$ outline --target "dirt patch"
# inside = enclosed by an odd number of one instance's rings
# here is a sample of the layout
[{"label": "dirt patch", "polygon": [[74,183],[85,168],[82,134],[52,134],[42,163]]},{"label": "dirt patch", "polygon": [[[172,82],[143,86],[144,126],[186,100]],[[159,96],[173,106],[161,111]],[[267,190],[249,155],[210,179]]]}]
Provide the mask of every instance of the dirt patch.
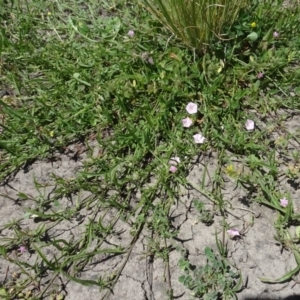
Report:
[{"label": "dirt patch", "polygon": [[[77,160],[67,155],[60,155],[56,161],[39,161],[17,173],[13,179],[0,188],[0,207],[1,245],[5,244],[5,239],[16,238],[12,227],[2,228],[7,224],[19,220],[18,224],[29,236],[35,234],[42,223],[47,228],[41,236],[42,251],[48,260],[57,258],[60,252],[47,242],[55,239],[80,242],[86,233],[86,228],[89,219],[101,220],[102,227],[113,225],[101,245],[101,249],[109,249],[113,247],[120,247],[120,253],[95,253],[92,258],[86,261],[77,278],[96,282],[100,278],[118,279],[111,292],[107,289],[100,291],[99,287],[93,285],[87,287],[69,280],[63,275],[54,276],[53,270],[49,270],[40,281],[41,287],[50,284],[49,290],[55,292],[63,290],[67,299],[87,299],[95,297],[99,298],[107,295],[109,299],[168,299],[167,294],[172,287],[174,299],[187,300],[191,298],[190,292],[178,280],[182,273],[178,266],[179,259],[185,256],[194,266],[204,266],[207,261],[203,251],[208,245],[217,253],[216,234],[222,239],[224,226],[223,217],[214,207],[212,199],[192,187],[203,187],[207,190],[211,190],[215,171],[218,165],[216,155],[202,154],[197,158],[187,178],[191,185],[182,189],[179,197],[171,209],[171,228],[178,233],[175,238],[168,239],[165,248],[169,249],[168,269],[162,253],[154,253],[153,249],[165,241],[157,238],[152,230],[145,226],[138,236],[127,221],[116,218],[118,210],[108,209],[95,213],[96,206],[79,205],[94,195],[85,191],[76,191],[57,200],[54,195],[62,192],[62,186],[55,185],[60,177],[70,184],[75,180],[83,169],[83,161],[87,160],[86,153],[81,153]],[[225,240],[227,245],[229,261],[241,272],[244,288],[238,295],[238,299],[280,299],[294,295],[300,295],[300,286],[297,281],[297,275],[293,280],[278,284],[265,284],[258,278],[279,278],[297,266],[293,254],[276,241],[274,225],[277,215],[275,211],[253,201],[251,194],[237,186],[234,180],[228,177],[222,189],[223,197],[226,201],[225,218],[230,228],[238,228],[243,235],[238,239],[230,239],[226,233]],[[195,208],[195,200],[202,201],[207,209],[214,214],[213,223],[208,226],[199,220],[199,213]],[[8,256],[30,265],[35,264],[37,257],[37,251],[27,251],[20,256],[18,249],[13,249]],[[14,272],[19,272],[19,267],[1,258],[0,281],[10,278]],[[290,191],[295,207],[299,207],[299,190],[297,185],[292,188],[287,179],[282,182],[282,189]],[[32,211],[41,206],[48,212],[52,212],[53,218],[39,223],[38,216],[32,218]],[[295,134],[299,128],[299,116],[286,123],[286,129]],[[59,220],[55,218],[55,212],[60,212],[65,211],[65,219]],[[97,241],[90,241],[87,251],[97,248]],[[16,239],[16,243],[23,243],[26,247],[26,240]],[[164,200],[158,199],[157,203]],[[71,269],[71,273],[76,271]]]}]

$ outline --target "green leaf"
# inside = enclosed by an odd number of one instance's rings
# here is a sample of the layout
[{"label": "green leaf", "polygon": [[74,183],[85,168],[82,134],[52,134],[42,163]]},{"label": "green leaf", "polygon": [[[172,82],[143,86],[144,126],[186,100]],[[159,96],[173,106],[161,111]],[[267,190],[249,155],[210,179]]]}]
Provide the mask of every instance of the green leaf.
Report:
[{"label": "green leaf", "polygon": [[296,261],[299,267],[300,265],[300,255],[299,251],[295,246],[295,249],[293,249],[293,253]]},{"label": "green leaf", "polygon": [[42,259],[50,269],[51,270],[55,270],[55,265],[49,261],[38,247],[34,244],[32,244],[33,247],[38,253],[41,257]]},{"label": "green leaf", "polygon": [[269,283],[282,283],[288,280],[298,273],[300,270],[300,266],[297,266],[296,268],[287,273],[282,277],[278,279],[259,278],[262,282]]},{"label": "green leaf", "polygon": [[239,292],[242,288],[243,284],[243,279],[242,274],[241,272],[237,273],[239,274],[239,280],[235,286],[236,287],[232,288],[232,292],[237,293],[235,292]]},{"label": "green leaf", "polygon": [[0,296],[7,297],[8,295],[5,289],[3,288],[1,288],[0,291]]},{"label": "green leaf", "polygon": [[263,36],[262,42],[271,42],[273,38],[273,28],[270,28],[264,37]]},{"label": "green leaf", "polygon": [[258,38],[258,34],[255,32],[251,32],[253,33],[250,33],[247,37],[248,40],[253,42],[257,40]]},{"label": "green leaf", "polygon": [[178,279],[180,283],[184,283],[185,281],[186,276],[185,275],[181,275]]},{"label": "green leaf", "polygon": [[5,150],[9,153],[15,155],[16,155],[16,153],[12,147],[11,146],[11,142],[5,141],[0,141],[0,149],[4,149]]},{"label": "green leaf", "polygon": [[184,271],[188,271],[190,269],[190,265],[188,261],[184,259],[181,258],[178,263],[180,269]]},{"label": "green leaf", "polygon": [[60,272],[64,275],[64,276],[70,280],[74,281],[75,282],[81,284],[85,286],[99,286],[99,283],[95,281],[91,280],[83,280],[70,275],[67,273],[63,271]]},{"label": "green leaf", "polygon": [[253,86],[254,90],[254,91],[258,91],[260,86],[260,82],[261,84],[260,80],[257,80],[254,84]]},{"label": "green leaf", "polygon": [[295,90],[295,94],[296,92],[299,96],[300,92],[300,87],[296,87]]},{"label": "green leaf", "polygon": [[0,101],[1,107],[2,105],[7,113],[18,117],[23,119],[28,120],[28,119],[31,120],[37,121],[37,119],[33,117],[28,114],[24,114],[22,113],[18,110],[12,108],[7,104],[1,100]]},{"label": "green leaf", "polygon": [[209,261],[214,262],[215,262],[215,256],[211,248],[207,247],[205,249],[205,254]]},{"label": "green leaf", "polygon": [[296,229],[296,235],[299,239],[300,237],[300,226],[297,226]]},{"label": "green leaf", "polygon": [[18,198],[20,198],[22,200],[27,200],[30,198],[24,193],[21,192],[17,194]]},{"label": "green leaf", "polygon": [[89,27],[83,22],[79,22],[78,25],[78,29],[80,33],[87,34],[89,31]]}]

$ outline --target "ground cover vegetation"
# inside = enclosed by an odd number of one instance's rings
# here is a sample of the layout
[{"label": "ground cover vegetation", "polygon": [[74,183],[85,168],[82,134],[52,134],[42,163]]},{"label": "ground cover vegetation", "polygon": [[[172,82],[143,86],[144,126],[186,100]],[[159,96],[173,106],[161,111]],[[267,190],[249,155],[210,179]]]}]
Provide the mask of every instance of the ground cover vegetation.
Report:
[{"label": "ground cover vegetation", "polygon": [[[20,170],[38,160],[55,159],[56,155],[67,153],[70,145],[77,145],[71,159],[78,160],[84,148],[88,158],[74,179],[52,176],[54,191],[49,197],[18,193],[18,203],[33,202],[35,207],[27,210],[23,218],[9,221],[0,228],[0,257],[19,267],[19,272],[14,279],[0,282],[1,297],[9,299],[42,299],[47,296],[57,299],[64,299],[59,290],[53,292],[50,285],[56,277],[61,275],[80,284],[95,285],[110,293],[120,276],[123,266],[114,274],[100,274],[98,279],[82,279],[78,275],[97,254],[129,255],[141,232],[146,227],[155,233],[149,243],[149,253],[163,258],[167,268],[171,248],[167,245],[177,234],[170,222],[170,207],[178,201],[182,187],[191,185],[186,178],[194,157],[215,152],[218,166],[213,177],[213,184],[209,190],[202,185],[192,186],[211,201],[213,209],[207,209],[201,201],[195,200],[194,205],[204,226],[212,223],[216,213],[224,217],[224,232],[216,236],[218,254],[208,247],[204,250],[208,263],[194,267],[184,255],[177,266],[183,270],[179,280],[197,297],[207,299],[232,299],[242,287],[241,274],[227,259],[226,239],[240,237],[243,233],[226,223],[226,213],[230,203],[224,200],[222,186],[227,175],[251,195],[251,200],[267,206],[278,212],[278,218],[274,225],[277,231],[277,241],[294,254],[298,267],[278,279],[261,278],[265,282],[290,280],[300,269],[300,231],[297,226],[300,217],[293,205],[295,199],[280,184],[282,176],[296,183],[299,178],[300,152],[289,148],[299,149],[300,131],[288,132],[282,124],[300,112],[299,32],[300,12],[296,2],[276,1],[159,1],[94,0],[84,1],[0,0],[0,128],[0,177],[4,186]],[[49,237],[49,231],[58,224],[78,217],[84,211],[92,211],[82,235],[72,239]],[[105,245],[105,239],[114,232],[114,224],[120,219],[130,225],[131,241],[126,245]],[[37,227],[25,232],[21,223],[27,218],[38,218]],[[61,203],[71,195],[77,195],[77,202],[65,209]],[[31,263],[24,262],[21,257],[30,252],[37,258]],[[55,248],[56,255],[50,259],[44,254],[49,247]],[[35,178],[36,189],[41,192],[47,185]],[[46,285],[40,280],[46,273],[49,279]],[[114,216],[109,219],[105,218],[112,210]],[[236,167],[235,161],[241,162],[242,168]],[[168,298],[173,299],[171,285]],[[296,226],[295,232],[290,231],[290,226]],[[86,198],[81,197],[81,193],[89,193]],[[2,201],[17,201],[2,197]],[[13,259],[11,252],[18,253]],[[95,144],[98,150],[95,156]]]}]

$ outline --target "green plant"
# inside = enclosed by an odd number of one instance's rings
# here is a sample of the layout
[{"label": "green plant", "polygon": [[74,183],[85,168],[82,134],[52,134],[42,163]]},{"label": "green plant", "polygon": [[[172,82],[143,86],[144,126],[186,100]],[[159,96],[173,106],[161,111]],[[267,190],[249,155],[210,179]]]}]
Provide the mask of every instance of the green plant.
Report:
[{"label": "green plant", "polygon": [[190,47],[199,51],[203,51],[211,43],[214,38],[217,38],[221,40],[229,38],[224,31],[225,27],[229,28],[239,15],[240,10],[251,4],[252,1],[246,0],[163,0],[145,0],[147,7],[151,13],[155,15],[160,22],[164,25],[178,38],[182,40],[182,42]]},{"label": "green plant", "polygon": [[300,232],[300,228],[299,225],[296,229],[296,232],[294,238],[290,235],[292,234],[287,230],[280,227],[277,228],[277,233],[274,238],[281,244],[283,248],[287,248],[288,249],[293,253],[297,266],[293,269],[289,271],[281,277],[276,279],[265,278],[261,278],[259,279],[263,282],[270,283],[282,283],[287,281],[291,279],[297,275],[300,271],[300,252],[299,247],[296,246],[296,243],[299,243]]},{"label": "green plant", "polygon": [[224,257],[217,256],[210,247],[205,247],[205,255],[207,260],[205,266],[196,267],[191,265],[186,259],[180,259],[179,263],[179,267],[183,270],[185,274],[179,277],[179,281],[192,291],[192,295],[198,298],[207,300],[228,299],[232,299],[235,295],[235,293],[239,291],[241,286],[241,278],[239,272],[235,271],[232,266],[228,263]]},{"label": "green plant", "polygon": [[[34,180],[34,191],[21,188],[16,196],[0,194],[16,211],[24,207],[24,217],[5,215],[0,227],[0,257],[19,271],[20,278],[0,283],[0,298],[60,298],[62,285],[57,286],[57,279],[107,289],[107,295],[112,291],[141,236],[145,235],[145,255],[152,260],[162,259],[170,298],[173,299],[170,263],[177,241],[176,236],[180,229],[176,220],[183,213],[181,205],[174,207],[187,183],[195,155],[203,167],[202,174],[193,181],[200,194],[212,203],[211,212],[222,215],[224,228],[229,210],[235,208],[225,193],[227,181],[234,180],[247,191],[246,201],[262,203],[277,211],[279,216],[276,226],[280,229],[292,226],[299,218],[293,197],[283,185],[285,173],[296,183],[299,179],[299,155],[289,149],[296,149],[300,142],[300,132],[288,133],[285,124],[300,108],[299,29],[300,12],[298,7],[283,9],[283,1],[253,1],[246,11],[242,9],[234,25],[233,21],[246,0],[230,10],[237,1],[170,1],[146,0],[162,19],[164,13],[168,14],[165,22],[175,35],[192,48],[207,52],[202,56],[193,57],[190,50],[170,38],[166,48],[167,31],[157,27],[152,15],[129,0],[115,0],[95,1],[0,0],[0,177],[3,181],[24,167],[24,171],[35,161],[39,164],[82,160],[80,169],[66,177],[52,166],[53,174],[43,182],[38,175]],[[225,228],[221,242],[217,241],[220,257],[207,252],[211,260],[195,274],[193,267],[184,260],[191,285],[206,274],[215,289],[202,283],[203,297],[211,297],[218,292],[217,286],[225,285],[225,294],[235,293],[235,278],[230,276],[232,269],[226,261]],[[125,261],[109,273],[99,271],[97,277],[82,276],[95,260],[108,261],[110,256]],[[209,222],[212,216],[201,202],[195,203],[202,221]],[[279,231],[279,239],[286,249],[292,250],[290,238]],[[275,113],[279,108],[288,108],[286,116]],[[214,38],[222,40],[205,49]],[[282,279],[291,278],[297,270]],[[242,232],[240,228],[232,228],[236,232]],[[189,105],[198,109],[185,109]]]},{"label": "green plant", "polygon": [[200,221],[207,225],[211,225],[213,222],[213,217],[214,217],[213,213],[209,210],[205,208],[205,204],[202,202],[198,200],[194,200],[194,204],[195,208],[199,213],[199,221]]}]

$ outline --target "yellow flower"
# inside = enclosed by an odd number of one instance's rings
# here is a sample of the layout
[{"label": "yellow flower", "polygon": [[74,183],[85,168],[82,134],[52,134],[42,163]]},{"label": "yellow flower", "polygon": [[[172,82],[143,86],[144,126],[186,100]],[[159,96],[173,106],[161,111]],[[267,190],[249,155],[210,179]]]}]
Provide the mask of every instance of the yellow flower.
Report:
[{"label": "yellow flower", "polygon": [[234,166],[233,165],[229,165],[226,167],[226,171],[227,173],[231,173],[235,171]]},{"label": "yellow flower", "polygon": [[288,167],[288,172],[292,175],[297,175],[299,172],[299,166],[297,165],[289,164]]},{"label": "yellow flower", "polygon": [[256,22],[252,22],[250,26],[253,28],[255,28],[257,26]]},{"label": "yellow flower", "polygon": [[49,134],[50,137],[53,137],[54,135],[54,131],[50,131]]},{"label": "yellow flower", "polygon": [[226,168],[225,166],[225,173],[230,177],[235,178],[239,176],[240,175],[240,171],[236,169],[235,168],[231,163],[230,166],[229,164]]},{"label": "yellow flower", "polygon": [[49,15],[48,16],[52,15],[52,14],[49,10],[47,14]]}]

